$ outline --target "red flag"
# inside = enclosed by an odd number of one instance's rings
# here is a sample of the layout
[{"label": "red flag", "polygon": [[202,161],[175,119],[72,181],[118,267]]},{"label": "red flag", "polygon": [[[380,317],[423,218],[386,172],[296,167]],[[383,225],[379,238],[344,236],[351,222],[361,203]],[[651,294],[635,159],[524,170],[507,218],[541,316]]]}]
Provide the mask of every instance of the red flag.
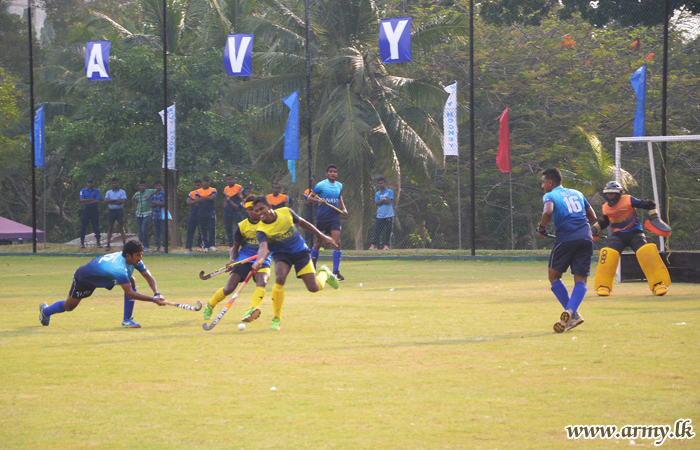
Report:
[{"label": "red flag", "polygon": [[509,121],[509,110],[507,106],[500,118],[499,137],[499,149],[497,155],[497,164],[501,172],[511,172],[510,157]]}]

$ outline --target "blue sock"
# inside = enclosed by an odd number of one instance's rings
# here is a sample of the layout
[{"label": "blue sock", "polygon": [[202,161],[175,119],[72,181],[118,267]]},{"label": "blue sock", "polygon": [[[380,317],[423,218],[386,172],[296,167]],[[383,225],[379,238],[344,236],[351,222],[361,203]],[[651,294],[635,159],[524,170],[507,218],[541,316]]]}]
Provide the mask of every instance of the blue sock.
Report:
[{"label": "blue sock", "polygon": [[571,309],[575,313],[582,302],[587,292],[586,283],[581,282],[577,282],[572,290],[571,297],[567,305],[566,309]]},{"label": "blue sock", "polygon": [[[134,300],[129,299],[126,293],[124,293],[124,313],[123,320],[126,321],[131,319],[133,315],[133,313],[135,302]],[[136,291],[136,287],[132,290]]]},{"label": "blue sock", "polygon": [[50,316],[54,314],[61,313],[65,312],[64,305],[65,301],[58,301],[49,306],[43,310],[46,316]]},{"label": "blue sock", "polygon": [[335,273],[339,271],[339,267],[341,259],[342,251],[340,250],[334,250],[333,253],[333,272]]},{"label": "blue sock", "polygon": [[317,261],[319,256],[319,252],[316,248],[312,248],[311,253],[311,257],[315,268],[317,265]]},{"label": "blue sock", "polygon": [[559,301],[564,309],[566,309],[570,299],[569,297],[569,293],[566,287],[562,281],[559,280],[551,284],[551,289],[552,291]]}]

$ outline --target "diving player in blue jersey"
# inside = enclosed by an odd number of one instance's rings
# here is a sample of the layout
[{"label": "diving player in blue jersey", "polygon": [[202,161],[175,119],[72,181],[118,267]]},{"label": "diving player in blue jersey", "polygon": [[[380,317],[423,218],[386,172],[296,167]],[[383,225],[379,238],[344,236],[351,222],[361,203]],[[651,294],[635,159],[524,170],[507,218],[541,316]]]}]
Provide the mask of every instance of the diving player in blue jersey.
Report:
[{"label": "diving player in blue jersey", "polygon": [[298,278],[303,280],[309,292],[316,292],[324,289],[326,282],[336,289],[338,288],[338,280],[325,266],[321,267],[317,274],[310,256],[310,250],[296,228],[295,224],[314,234],[324,243],[332,246],[337,249],[338,245],[332,238],[322,233],[310,223],[300,217],[292,210],[285,207],[273,210],[267,197],[257,197],[254,201],[254,212],[261,219],[257,224],[256,232],[259,244],[258,257],[251,269],[258,271],[264,267],[264,262],[270,250],[275,261],[276,280],[272,290],[273,311],[274,315],[270,329],[279,330],[281,322],[281,312],[285,294],[284,283],[293,265]]},{"label": "diving player in blue jersey", "polygon": [[[597,219],[596,215],[589,203],[579,191],[561,186],[562,176],[559,169],[551,168],[543,172],[541,185],[545,192],[543,197],[544,209],[540,224],[536,231],[542,237],[547,237],[546,227],[551,220],[555,225],[556,237],[549,261],[549,278],[551,289],[565,310],[560,316],[560,320],[554,324],[554,332],[561,333],[580,325],[584,320],[578,313],[578,309],[587,292],[586,282],[590,272],[590,267],[593,250],[593,240],[590,227]],[[575,284],[570,297],[568,291],[561,279],[563,274],[570,266],[574,278]]]},{"label": "diving player in blue jersey", "polygon": [[[142,262],[144,247],[138,240],[130,240],[124,245],[123,251],[107,254],[94,259],[81,267],[75,272],[73,283],[66,300],[56,302],[49,307],[45,302],[40,307],[40,320],[42,325],[48,326],[52,315],[74,310],[83,299],[90,297],[96,288],[104,288],[110,290],[117,284],[124,290],[124,313],[122,326],[130,328],[141,328],[133,319],[134,300],[151,301],[162,307],[165,303],[165,297],[159,293],[155,279]],[[153,297],[136,292],[136,283],[133,274],[134,268],[143,276],[154,293]]]},{"label": "diving player in blue jersey", "polygon": [[[342,191],[343,185],[336,180],[338,176],[338,167],[332,164],[327,167],[325,174],[327,179],[316,184],[313,191],[319,198],[310,197],[311,201],[319,205],[317,210],[316,227],[320,232],[329,234],[338,245],[333,254],[333,273],[341,282],[345,278],[339,273],[339,269],[342,253],[340,246],[341,244],[341,216],[346,217],[348,214],[342,199]],[[320,240],[316,240],[314,247],[312,250],[311,255],[314,265],[316,265],[322,243]],[[341,213],[327,205],[331,205],[341,210]]]},{"label": "diving player in blue jersey", "polygon": [[[255,197],[251,195],[245,198],[243,205],[249,217],[237,223],[237,228],[233,235],[233,246],[230,252],[230,264],[244,260],[258,254],[259,246],[256,230],[259,219],[253,208],[253,201]],[[207,304],[203,314],[205,320],[211,319],[213,308],[227,296],[233,293],[239,283],[247,277],[251,270],[253,262],[233,266],[226,285],[217,291]],[[268,255],[255,275],[256,288],[253,294],[250,308],[243,317],[242,322],[251,322],[257,319],[261,313],[259,307],[263,300],[266,286],[270,276],[271,257]]]}]

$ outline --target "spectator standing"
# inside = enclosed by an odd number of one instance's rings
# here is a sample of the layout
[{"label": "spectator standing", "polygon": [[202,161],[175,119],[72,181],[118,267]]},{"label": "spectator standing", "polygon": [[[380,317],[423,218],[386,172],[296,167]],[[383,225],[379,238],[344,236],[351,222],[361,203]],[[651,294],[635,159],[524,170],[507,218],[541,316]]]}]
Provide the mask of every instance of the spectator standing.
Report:
[{"label": "spectator standing", "polygon": [[86,182],[87,187],[81,190],[80,197],[80,201],[82,205],[80,235],[80,248],[84,248],[85,235],[88,223],[91,222],[96,239],[96,246],[101,247],[100,241],[99,220],[99,215],[98,206],[101,196],[99,189],[94,188],[94,183],[93,178],[89,177]]},{"label": "spectator standing", "polygon": [[165,196],[165,192],[161,181],[157,181],[154,183],[155,191],[151,197],[149,205],[152,211],[152,219],[155,237],[155,244],[156,246],[155,253],[159,253],[162,252],[161,245],[161,238],[164,234],[164,224],[167,222],[164,216]]},{"label": "spectator standing", "polygon": [[115,176],[111,181],[112,189],[106,192],[104,199],[109,209],[108,221],[109,227],[107,236],[106,251],[111,251],[111,238],[115,221],[117,222],[122,239],[122,243],[126,244],[126,236],[124,226],[124,218],[123,211],[124,205],[127,199],[126,192],[119,187],[119,181]]},{"label": "spectator standing", "polygon": [[146,183],[142,179],[139,183],[139,191],[135,193],[132,198],[132,202],[136,208],[136,221],[138,230],[139,240],[144,245],[144,252],[149,251],[149,246],[148,225],[150,221],[151,211],[149,206],[150,198],[155,191],[155,189],[146,189]]},{"label": "spectator standing", "polygon": [[227,186],[225,186],[224,191],[225,198],[224,201],[224,222],[229,250],[233,247],[234,235],[234,224],[236,225],[243,220],[241,213],[241,197],[243,189],[241,185],[235,183],[233,176],[229,174],[225,178]]},{"label": "spectator standing", "polygon": [[204,251],[217,251],[215,244],[215,230],[216,226],[215,203],[214,203],[217,196],[217,190],[210,186],[210,176],[205,176],[202,180],[202,188],[196,191],[195,200],[198,206],[198,212],[204,243]]},{"label": "spectator standing", "polygon": [[199,224],[198,210],[198,206],[195,200],[196,192],[202,187],[202,183],[200,179],[194,179],[194,185],[195,189],[189,193],[185,203],[190,207],[190,213],[188,217],[187,224],[186,249],[184,254],[188,254],[192,253],[192,247],[195,234],[197,232],[197,246],[200,251],[203,245],[202,240],[202,230]]},{"label": "spectator standing", "polygon": [[278,182],[272,183],[272,193],[267,195],[268,200],[270,203],[273,210],[275,210],[284,207],[290,207],[294,201],[290,197],[281,193],[281,186]]},{"label": "spectator standing", "polygon": [[378,177],[377,182],[379,189],[375,195],[375,204],[377,208],[376,224],[370,250],[375,250],[383,244],[383,249],[386,250],[390,249],[391,243],[391,235],[393,228],[394,215],[393,202],[393,191],[386,187],[386,180],[382,177]]}]

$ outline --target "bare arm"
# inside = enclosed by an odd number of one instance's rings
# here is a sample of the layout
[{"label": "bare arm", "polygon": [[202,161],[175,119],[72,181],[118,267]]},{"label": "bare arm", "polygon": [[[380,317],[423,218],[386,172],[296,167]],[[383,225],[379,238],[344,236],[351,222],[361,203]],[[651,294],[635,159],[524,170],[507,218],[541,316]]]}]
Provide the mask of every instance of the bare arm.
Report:
[{"label": "bare arm", "polygon": [[[133,276],[130,283],[120,284],[125,293],[127,297],[133,300],[148,301],[152,301],[156,303],[161,306],[164,305],[165,298],[161,295],[156,295],[152,297],[148,295],[142,294],[134,291],[132,284],[134,281]],[[157,292],[157,287],[154,279],[148,271],[141,274],[147,280],[149,285],[153,290],[155,295]]]},{"label": "bare arm", "polygon": [[256,261],[252,264],[252,270],[256,271],[260,269],[267,256],[268,252],[268,246],[267,242],[259,242],[259,250]]},{"label": "bare arm", "polygon": [[588,220],[590,225],[592,225],[597,222],[597,217],[594,211],[590,205],[586,208],[586,216]]},{"label": "bare arm", "polygon": [[554,207],[554,203],[550,201],[547,201],[544,205],[544,207],[542,217],[540,222],[540,226],[544,228],[546,228],[546,227],[551,220],[552,214],[553,216]]},{"label": "bare arm", "polygon": [[146,270],[145,272],[141,272],[141,274],[146,280],[153,292],[155,294],[159,292],[158,289],[157,284],[155,279],[150,272],[150,271]]},{"label": "bare arm", "polygon": [[230,252],[230,260],[229,264],[235,262],[236,258],[237,259],[240,246],[240,242],[234,242],[234,244]]},{"label": "bare arm", "polygon": [[339,198],[339,208],[342,212],[341,215],[343,216],[347,216],[348,214],[347,210],[344,204],[342,197],[342,195],[340,195]]}]

